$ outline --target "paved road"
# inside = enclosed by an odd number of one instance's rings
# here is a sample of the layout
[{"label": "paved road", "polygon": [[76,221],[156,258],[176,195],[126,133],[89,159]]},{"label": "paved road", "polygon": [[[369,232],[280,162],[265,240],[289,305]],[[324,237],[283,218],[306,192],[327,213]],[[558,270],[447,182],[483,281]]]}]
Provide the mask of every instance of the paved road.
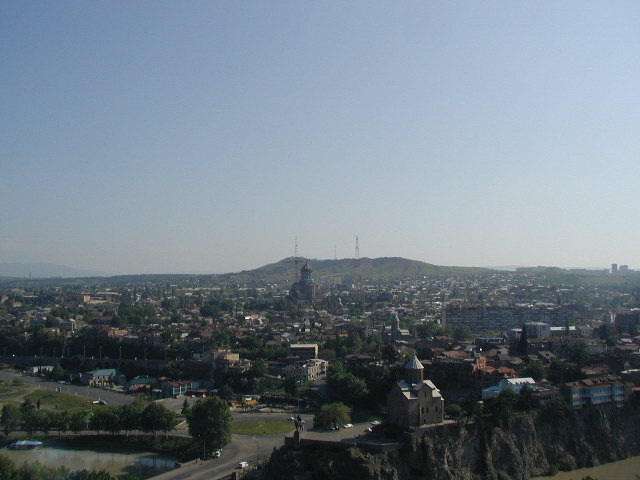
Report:
[{"label": "paved road", "polygon": [[17,378],[28,384],[41,388],[47,389],[55,391],[59,388],[62,393],[79,396],[91,400],[104,400],[113,405],[122,405],[131,403],[134,398],[133,396],[113,391],[81,385],[71,384],[63,384],[37,376],[24,375],[6,370],[0,370],[0,379],[9,382]]},{"label": "paved road", "polygon": [[[204,462],[192,463],[154,477],[154,480],[210,480],[219,478],[231,473],[242,460],[253,464],[260,459],[268,459],[274,449],[283,445],[285,436],[279,434],[262,436],[240,435],[232,435],[232,442],[224,448],[222,456],[217,459],[211,459]],[[55,391],[59,388],[64,393],[81,396],[90,400],[105,400],[112,405],[121,405],[131,403],[134,397],[123,393],[75,384],[62,384],[39,377],[26,375],[0,369],[0,379],[9,382],[16,377],[28,384]],[[335,431],[316,431],[310,430],[313,424],[313,414],[302,414],[301,417],[305,420],[307,428],[302,434],[303,438],[308,438],[338,441],[353,439],[363,434],[369,423],[357,424],[352,428]],[[291,412],[277,412],[233,411],[234,420],[256,420],[266,418],[287,419],[295,414]],[[184,401],[184,396],[177,399],[168,399],[161,401],[166,407],[179,412]],[[184,422],[178,426],[176,434],[187,435],[187,426]],[[188,398],[189,403],[193,405],[194,399]]]},{"label": "paved road", "polygon": [[[258,459],[268,459],[274,449],[283,445],[285,435],[252,436],[242,435],[233,435],[231,443],[224,449],[221,457],[203,462],[190,464],[154,477],[153,480],[214,480],[229,474],[235,470],[240,461],[246,461],[254,465]],[[302,434],[302,438],[338,441],[348,441],[364,435],[366,429],[370,427],[369,423],[355,424],[352,428],[335,431],[323,431],[305,430]],[[291,413],[278,413],[234,412],[234,420],[251,420],[265,418],[288,418]],[[302,416],[308,426],[312,426],[313,415],[303,414]]]}]

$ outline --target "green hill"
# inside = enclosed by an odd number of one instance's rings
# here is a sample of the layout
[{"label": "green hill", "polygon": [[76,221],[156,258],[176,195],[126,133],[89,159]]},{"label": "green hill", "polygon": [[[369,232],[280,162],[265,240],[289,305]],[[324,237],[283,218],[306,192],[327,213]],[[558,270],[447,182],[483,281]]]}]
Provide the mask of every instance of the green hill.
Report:
[{"label": "green hill", "polygon": [[[355,279],[361,278],[387,280],[409,278],[415,278],[432,275],[467,275],[487,273],[493,270],[483,268],[439,266],[423,262],[396,257],[384,257],[380,258],[343,259],[335,260],[299,259],[297,266],[299,270],[306,260],[313,269],[313,275],[316,280],[322,277],[333,276],[350,276]],[[223,280],[241,283],[257,282],[272,283],[290,282],[295,278],[296,264],[292,256],[275,263],[266,265],[262,267],[237,273],[221,275]]]},{"label": "green hill", "polygon": [[233,273],[204,275],[190,274],[146,274],[103,277],[27,279],[0,278],[0,287],[24,287],[39,288],[57,286],[80,288],[84,286],[104,286],[143,282],[175,284],[185,284],[196,282],[201,285],[213,285],[227,283],[247,284],[256,286],[268,283],[291,283],[296,276],[296,264],[298,272],[307,260],[312,267],[315,280],[330,276],[341,276],[350,277],[354,280],[364,279],[391,280],[436,275],[456,276],[488,273],[494,271],[487,268],[439,266],[423,262],[396,257],[326,260],[299,258],[297,265],[292,257],[254,269]]}]

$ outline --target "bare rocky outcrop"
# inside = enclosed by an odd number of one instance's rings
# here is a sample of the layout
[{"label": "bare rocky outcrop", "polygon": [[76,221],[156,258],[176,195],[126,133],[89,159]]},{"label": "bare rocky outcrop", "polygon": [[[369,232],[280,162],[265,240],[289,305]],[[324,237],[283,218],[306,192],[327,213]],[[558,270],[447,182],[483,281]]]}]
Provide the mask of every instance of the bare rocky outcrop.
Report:
[{"label": "bare rocky outcrop", "polygon": [[289,445],[274,452],[269,463],[263,471],[263,478],[290,480],[348,479],[353,480],[526,480],[533,476],[544,475],[556,469],[567,470],[610,462],[640,454],[640,413],[632,408],[594,407],[559,417],[550,417],[549,412],[544,410],[531,414],[514,415],[506,425],[499,426],[490,420],[441,426],[429,429],[424,432],[407,434],[403,437],[400,447],[392,451],[376,452],[369,449],[327,444],[300,445],[297,449]]}]

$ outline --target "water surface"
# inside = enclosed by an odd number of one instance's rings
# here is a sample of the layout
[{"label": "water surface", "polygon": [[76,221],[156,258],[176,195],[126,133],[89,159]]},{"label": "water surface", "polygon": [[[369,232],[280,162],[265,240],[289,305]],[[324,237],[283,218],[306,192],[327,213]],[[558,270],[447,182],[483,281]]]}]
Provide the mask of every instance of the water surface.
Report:
[{"label": "water surface", "polygon": [[149,476],[153,473],[158,473],[175,467],[175,461],[151,452],[133,452],[129,453],[115,452],[110,452],[103,450],[75,450],[56,446],[46,447],[29,450],[13,450],[5,448],[0,449],[0,453],[8,457],[17,465],[21,465],[26,462],[38,462],[44,465],[57,468],[63,466],[72,471],[87,469],[104,470],[115,476],[130,473],[140,476]]},{"label": "water surface", "polygon": [[598,480],[636,480],[640,479],[640,455],[626,459],[601,465],[595,467],[579,469],[567,472],[560,472],[553,476],[534,477],[530,480],[581,480],[588,475]]}]

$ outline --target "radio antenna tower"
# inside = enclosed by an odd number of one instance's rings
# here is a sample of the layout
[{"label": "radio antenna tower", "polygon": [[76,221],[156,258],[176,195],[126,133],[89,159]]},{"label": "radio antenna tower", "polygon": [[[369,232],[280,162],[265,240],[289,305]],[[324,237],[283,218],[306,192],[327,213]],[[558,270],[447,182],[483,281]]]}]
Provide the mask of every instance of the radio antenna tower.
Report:
[{"label": "radio antenna tower", "polygon": [[358,235],[355,235],[355,256],[354,254],[355,259],[359,259],[360,257],[359,240]]},{"label": "radio antenna tower", "polygon": [[295,270],[295,275],[294,277],[295,281],[299,281],[299,274],[300,274],[298,266],[300,262],[298,248],[298,239],[296,235],[295,240],[295,244],[294,257],[293,261]]}]

